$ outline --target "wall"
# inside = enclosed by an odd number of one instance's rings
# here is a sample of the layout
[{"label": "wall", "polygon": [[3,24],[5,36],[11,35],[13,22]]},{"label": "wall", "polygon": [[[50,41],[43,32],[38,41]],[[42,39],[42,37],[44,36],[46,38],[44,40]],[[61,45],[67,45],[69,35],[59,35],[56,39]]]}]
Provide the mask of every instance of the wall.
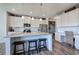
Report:
[{"label": "wall", "polygon": [[0,5],[0,42],[4,42],[4,38],[6,34],[6,19],[7,15],[6,11],[6,7],[5,6],[7,5],[1,4]]}]

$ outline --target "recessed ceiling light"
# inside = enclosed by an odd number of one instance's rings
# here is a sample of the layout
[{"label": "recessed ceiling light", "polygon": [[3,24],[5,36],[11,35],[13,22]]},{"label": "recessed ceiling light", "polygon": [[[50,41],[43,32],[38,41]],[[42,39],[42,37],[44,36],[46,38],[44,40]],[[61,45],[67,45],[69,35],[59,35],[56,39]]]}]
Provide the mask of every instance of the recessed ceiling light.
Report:
[{"label": "recessed ceiling light", "polygon": [[34,20],[33,16],[32,19],[33,20]]},{"label": "recessed ceiling light", "polygon": [[22,16],[21,18],[24,19],[26,17]]},{"label": "recessed ceiling light", "polygon": [[13,11],[15,11],[14,7],[12,10]]}]

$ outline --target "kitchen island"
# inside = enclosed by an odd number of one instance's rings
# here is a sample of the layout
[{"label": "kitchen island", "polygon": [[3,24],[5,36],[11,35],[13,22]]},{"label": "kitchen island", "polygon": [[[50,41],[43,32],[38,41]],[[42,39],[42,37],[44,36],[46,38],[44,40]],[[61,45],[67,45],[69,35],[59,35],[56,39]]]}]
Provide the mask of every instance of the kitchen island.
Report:
[{"label": "kitchen island", "polygon": [[[42,38],[46,38],[47,40],[47,47],[49,51],[52,51],[52,47],[53,49],[52,44],[53,39],[52,38],[52,34],[41,32],[34,32],[28,33],[18,32],[14,32],[16,33],[11,33],[6,36],[5,39],[5,46],[6,50],[5,48],[5,54],[8,55],[12,55],[12,53],[13,49],[12,44],[14,41],[23,40],[25,41],[30,40]],[[27,49],[26,48],[26,50],[27,50]]]}]

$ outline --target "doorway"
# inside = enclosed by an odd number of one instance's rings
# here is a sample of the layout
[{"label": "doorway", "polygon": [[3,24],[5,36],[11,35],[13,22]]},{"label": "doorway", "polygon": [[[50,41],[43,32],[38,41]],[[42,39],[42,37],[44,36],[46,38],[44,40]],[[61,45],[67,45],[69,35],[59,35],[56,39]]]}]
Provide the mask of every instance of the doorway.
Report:
[{"label": "doorway", "polygon": [[52,36],[55,41],[55,21],[48,21],[49,27],[49,33],[50,33],[54,36]]}]

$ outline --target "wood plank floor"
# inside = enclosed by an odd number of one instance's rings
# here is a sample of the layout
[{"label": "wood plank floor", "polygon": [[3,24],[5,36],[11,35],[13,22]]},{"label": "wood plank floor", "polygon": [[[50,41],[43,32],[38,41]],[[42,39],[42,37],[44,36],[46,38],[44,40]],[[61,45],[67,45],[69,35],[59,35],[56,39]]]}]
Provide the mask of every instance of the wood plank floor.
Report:
[{"label": "wood plank floor", "polygon": [[47,51],[43,51],[37,54],[40,55],[79,55],[79,50],[76,49],[67,44],[63,43],[59,43],[58,41],[54,41],[53,44],[53,51],[51,52]]}]

